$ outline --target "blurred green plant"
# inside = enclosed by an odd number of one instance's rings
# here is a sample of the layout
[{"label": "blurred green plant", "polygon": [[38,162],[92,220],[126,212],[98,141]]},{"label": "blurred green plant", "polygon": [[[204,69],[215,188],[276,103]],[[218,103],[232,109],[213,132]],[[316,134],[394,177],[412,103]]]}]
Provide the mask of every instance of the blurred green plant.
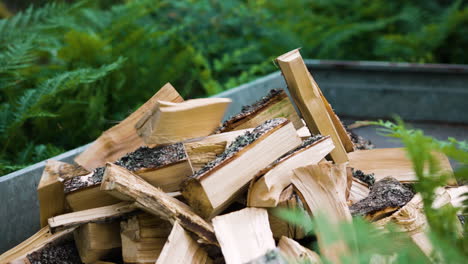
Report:
[{"label": "blurred green plant", "polygon": [[[445,141],[438,140],[424,135],[423,131],[416,129],[408,129],[402,121],[397,119],[396,123],[387,121],[365,122],[367,124],[380,126],[379,133],[401,140],[405,147],[408,156],[412,163],[418,181],[415,185],[415,190],[423,197],[424,210],[429,226],[429,237],[433,246],[433,252],[430,259],[422,253],[405,233],[395,231],[394,226],[390,225],[386,228],[388,232],[383,232],[361,218],[355,217],[352,223],[343,223],[335,228],[319,213],[312,218],[304,210],[278,210],[278,215],[290,223],[300,226],[310,235],[315,235],[333,241],[337,237],[342,238],[350,250],[348,256],[342,256],[344,263],[352,263],[356,260],[360,263],[371,263],[371,259],[381,256],[391,259],[393,263],[463,263],[468,256],[468,224],[463,224],[463,236],[458,235],[459,226],[457,213],[459,209],[448,205],[435,209],[431,206],[435,199],[435,188],[446,186],[449,175],[440,170],[438,162],[434,157],[434,152],[441,152],[459,163],[459,168],[455,171],[455,175],[459,181],[466,181],[468,177],[468,142],[460,142],[452,138]],[[468,199],[464,201],[465,208],[461,215],[467,216],[468,211]],[[320,253],[321,248],[316,244],[312,244],[312,248]],[[337,233],[346,235],[336,236]],[[324,259],[325,264],[330,260]]]},{"label": "blurred green plant", "polygon": [[273,58],[293,48],[303,47],[303,57],[323,59],[357,59],[424,62],[466,63],[468,55],[463,51],[468,44],[468,9],[463,1],[406,1],[360,0],[351,2],[342,0],[254,1],[234,0],[230,1],[194,0],[173,1],[137,0],[113,0],[89,1],[61,1],[28,8],[7,19],[0,19],[0,139],[3,143],[0,149],[0,175],[4,174],[93,140],[103,131],[125,117],[145,101],[167,82],[171,82],[184,97],[189,98],[211,95],[252,80],[275,70]]}]

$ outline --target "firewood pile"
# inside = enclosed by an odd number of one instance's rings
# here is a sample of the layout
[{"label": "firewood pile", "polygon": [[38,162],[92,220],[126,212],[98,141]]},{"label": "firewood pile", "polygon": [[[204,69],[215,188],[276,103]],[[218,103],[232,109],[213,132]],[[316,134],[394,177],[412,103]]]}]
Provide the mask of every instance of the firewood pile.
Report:
[{"label": "firewood pile", "polygon": [[[0,263],[162,263],[295,263],[302,260],[320,264],[320,256],[300,243],[305,237],[305,231],[274,215],[276,208],[301,208],[312,216],[319,211],[328,217],[331,226],[359,215],[379,226],[395,223],[411,236],[424,253],[430,254],[431,246],[424,234],[428,225],[423,214],[421,197],[410,188],[416,179],[410,162],[401,148],[371,149],[365,140],[349,134],[309,73],[297,49],[276,58],[286,81],[292,101],[283,90],[272,90],[264,97],[220,125],[231,99],[215,98],[184,100],[169,83],[164,86],[142,106],[119,124],[106,131],[71,164],[48,160],[37,190],[40,207],[40,222],[42,229],[21,244],[0,256]],[[457,187],[453,180],[452,185],[438,191],[438,206],[455,202],[462,187]],[[320,255],[339,264],[339,257],[348,249],[337,246],[330,248],[322,248]],[[437,153],[441,166],[450,173],[451,167],[447,157]],[[319,236],[318,245],[324,245]]]}]

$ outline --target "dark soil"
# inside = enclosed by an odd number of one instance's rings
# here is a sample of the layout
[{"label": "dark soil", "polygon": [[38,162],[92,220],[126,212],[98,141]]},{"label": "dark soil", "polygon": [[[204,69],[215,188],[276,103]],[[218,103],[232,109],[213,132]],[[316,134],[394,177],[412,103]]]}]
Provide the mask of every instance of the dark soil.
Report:
[{"label": "dark soil", "polygon": [[233,156],[245,147],[257,140],[258,138],[272,129],[288,121],[287,119],[283,118],[276,118],[267,121],[260,125],[250,132],[249,130],[243,135],[237,137],[226,149],[223,153],[217,156],[217,158],[207,164],[193,175],[190,177],[196,178],[209,171],[220,164],[225,160]]},{"label": "dark soil", "polygon": [[27,255],[28,260],[33,264],[82,264],[77,250],[75,244],[74,240],[69,240],[55,245],[51,244],[48,245],[38,252]]},{"label": "dark soil", "polygon": [[187,159],[182,142],[170,145],[160,146],[153,148],[145,147],[141,147],[135,151],[131,153],[127,154],[114,163],[131,171],[137,171],[144,168],[157,168],[165,166],[172,163]]},{"label": "dark soil", "polygon": [[356,170],[356,172],[353,167],[352,170],[353,177],[358,179],[365,183],[370,187],[374,185],[375,181],[375,178],[374,173],[366,174],[360,170]]},{"label": "dark soil", "polygon": [[[146,147],[140,147],[135,151],[127,154],[114,163],[131,171],[137,171],[143,168],[157,168],[165,166],[172,163],[187,159],[182,143],[171,144],[173,145],[160,146],[152,148]],[[64,192],[68,193],[88,187],[100,184],[103,178],[105,167],[99,167],[93,171],[92,176],[77,176],[64,181]]]},{"label": "dark soil", "polygon": [[414,195],[413,191],[401,184],[399,181],[392,177],[387,177],[377,182],[371,187],[369,196],[350,206],[350,210],[352,215],[366,215],[383,210],[387,208],[399,208],[405,205],[412,199]]},{"label": "dark soil", "polygon": [[250,105],[243,106],[241,112],[231,117],[223,123],[223,125],[217,129],[215,133],[219,133],[230,130],[230,127],[246,117],[262,109],[272,102],[281,100],[287,96],[283,89],[271,89],[268,94],[260,99],[254,103]]}]

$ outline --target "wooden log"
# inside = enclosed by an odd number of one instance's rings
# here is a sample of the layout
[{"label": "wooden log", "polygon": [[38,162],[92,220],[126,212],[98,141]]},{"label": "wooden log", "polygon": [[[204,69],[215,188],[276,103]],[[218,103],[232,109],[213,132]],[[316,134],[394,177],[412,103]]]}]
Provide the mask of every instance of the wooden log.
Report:
[{"label": "wooden log", "polygon": [[0,257],[0,263],[4,264],[13,263],[29,263],[29,260],[27,259],[27,255],[39,251],[48,245],[52,243],[58,243],[63,240],[71,237],[73,232],[75,228],[68,229],[63,231],[52,234],[51,233],[48,226],[41,229],[36,233],[15,247],[3,253]]},{"label": "wooden log", "polygon": [[284,90],[280,89],[271,89],[268,94],[251,105],[244,106],[239,114],[235,115],[224,122],[222,126],[216,132],[224,132],[256,127],[268,120],[281,117],[285,118],[291,121],[296,129],[298,129],[304,126],[301,120]]},{"label": "wooden log", "polygon": [[[349,255],[349,249],[346,244],[343,235],[340,231],[338,226],[344,222],[351,222],[351,216],[346,201],[339,193],[344,192],[333,178],[331,178],[332,172],[332,165],[328,163],[324,163],[317,165],[311,165],[294,169],[294,175],[292,179],[292,183],[306,204],[307,209],[312,215],[326,217],[327,221],[327,226],[323,226],[319,221],[317,228],[318,232],[318,242],[322,254],[333,263],[340,263],[341,256]],[[334,241],[326,241],[319,232],[334,232],[335,237]]]},{"label": "wooden log", "polygon": [[407,203],[413,198],[414,194],[411,190],[403,185],[397,180],[391,177],[387,177],[378,181],[374,184],[367,197],[350,206],[350,212],[354,215],[358,215],[365,216],[369,220],[374,221],[386,216],[390,213],[396,211]]},{"label": "wooden log", "polygon": [[113,250],[121,247],[120,230],[120,222],[114,222],[112,223],[87,223],[77,228],[74,232],[75,243],[81,259],[82,263],[92,263],[109,255]]},{"label": "wooden log", "polygon": [[[401,182],[408,183],[416,182],[417,178],[413,169],[413,163],[408,159],[404,148],[385,148],[381,149],[357,150],[349,154],[349,166],[362,171],[367,174],[370,173],[374,173],[376,181],[383,179],[384,177],[391,176]],[[432,153],[439,163],[442,172],[453,174],[453,170],[447,157],[441,153]],[[448,185],[457,185],[456,179],[452,177]]]},{"label": "wooden log", "polygon": [[279,240],[278,247],[280,251],[290,263],[321,263],[319,255],[315,252],[309,249],[304,247],[294,240],[284,236]]},{"label": "wooden log", "polygon": [[297,148],[287,153],[264,169],[257,173],[249,188],[248,195],[247,205],[255,207],[277,207],[281,192],[290,184],[293,173],[292,169],[310,164],[316,164],[332,151],[334,147],[333,143],[330,137],[315,136],[306,140]]},{"label": "wooden log", "polygon": [[66,213],[66,204],[64,191],[63,180],[71,177],[88,174],[90,173],[79,166],[52,160],[48,160],[41,177],[37,190],[38,197],[40,208],[40,223],[41,227],[46,226],[48,218],[61,214]]},{"label": "wooden log", "polygon": [[244,191],[250,181],[258,171],[262,169],[288,151],[298,146],[301,142],[292,124],[287,120],[283,118],[279,118],[270,120],[255,128],[252,132],[248,132],[238,138],[228,147],[224,153],[198,171],[184,183],[182,194],[187,200],[192,209],[204,218],[212,218],[223,210],[240,194]]},{"label": "wooden log", "polygon": [[153,108],[152,115],[142,118],[135,126],[137,132],[143,139],[146,144],[170,144],[182,141],[187,139],[206,136],[214,132],[223,118],[225,111],[231,100],[226,98],[204,98],[190,100],[180,103],[172,103],[161,101]]},{"label": "wooden log", "polygon": [[357,179],[353,179],[352,184],[350,191],[349,202],[350,200],[351,204],[354,204],[368,196],[370,191],[368,185]]},{"label": "wooden log", "polygon": [[115,164],[107,163],[103,180],[101,184],[101,190],[105,191],[114,196],[120,199],[134,201],[137,206],[151,214],[158,215],[172,223],[179,220],[181,225],[187,230],[192,232],[201,239],[204,243],[217,245],[217,243],[212,226],[192,211],[188,206],[148,183],[138,176],[125,169]]},{"label": "wooden log", "polygon": [[141,213],[126,220],[121,222],[121,227],[122,253],[123,259],[125,263],[139,263],[137,264],[149,263],[153,264],[158,258],[166,242],[172,227],[169,222],[162,219],[156,216],[145,213]]},{"label": "wooden log", "polygon": [[54,233],[61,230],[68,229],[72,227],[76,227],[88,223],[95,223],[110,222],[120,218],[123,216],[135,211],[136,207],[132,203],[128,202],[122,202],[117,204],[101,207],[65,214],[50,218],[48,220],[49,227],[52,233]]},{"label": "wooden log", "polygon": [[257,208],[246,208],[239,211],[216,217],[212,220],[216,236],[220,244],[223,255],[227,264],[236,263],[245,263],[261,256],[270,250],[275,249],[275,244],[268,220],[268,214],[265,209]]},{"label": "wooden log", "polygon": [[129,116],[118,124],[107,130],[88,148],[75,159],[76,162],[88,170],[91,171],[99,167],[104,166],[106,162],[113,162],[127,153],[131,152],[144,145],[143,141],[136,132],[135,124],[152,110],[158,101],[162,100],[176,103],[183,102],[182,98],[172,86],[171,84],[167,83],[152,97],[144,104]]},{"label": "wooden log", "polygon": [[194,263],[201,264],[208,263],[212,263],[212,260],[208,256],[208,255],[192,238],[181,226],[178,221],[176,221],[168,238],[155,264],[177,264]]},{"label": "wooden log", "polygon": [[277,208],[287,209],[291,209],[290,210],[299,208],[305,210],[303,201],[301,199],[294,190],[294,186],[290,185],[282,192],[278,205],[276,208],[268,208],[268,214],[270,226],[275,240],[279,240],[280,238],[284,236],[296,239],[304,239],[305,235],[304,229],[297,225],[292,224],[275,215]]},{"label": "wooden log", "polygon": [[265,254],[255,259],[245,263],[246,264],[285,264],[289,263],[281,254],[279,250],[275,248],[275,249],[267,251]]},{"label": "wooden log", "polygon": [[280,56],[276,60],[282,72],[287,84],[292,97],[310,131],[315,134],[320,134],[325,136],[330,135],[336,148],[331,153],[331,157],[335,163],[344,163],[348,161],[347,154],[340,137],[322,99],[320,89],[311,76],[298,50],[296,49]]}]

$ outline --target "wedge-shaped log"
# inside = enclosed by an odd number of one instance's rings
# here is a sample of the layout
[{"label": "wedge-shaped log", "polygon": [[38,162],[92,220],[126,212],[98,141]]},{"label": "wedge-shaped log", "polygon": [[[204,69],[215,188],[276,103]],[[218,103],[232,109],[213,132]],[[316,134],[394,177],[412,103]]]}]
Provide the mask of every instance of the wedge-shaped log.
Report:
[{"label": "wedge-shaped log", "polygon": [[143,141],[136,132],[135,126],[137,122],[145,116],[149,115],[159,100],[177,103],[183,102],[182,98],[172,86],[171,84],[167,83],[151,98],[133,113],[124,120],[106,131],[88,148],[75,159],[76,162],[85,168],[91,171],[99,167],[104,166],[106,162],[113,162],[127,153],[131,152],[144,145]]},{"label": "wedge-shaped log", "polygon": [[188,158],[189,156],[190,163],[194,172],[195,172],[204,167],[208,163],[212,161],[219,155],[224,152],[227,142],[223,140],[222,142],[210,143],[200,143],[196,142],[192,143],[186,143],[184,144],[186,151]]},{"label": "wedge-shaped log", "polygon": [[187,205],[172,197],[148,183],[138,176],[122,167],[111,163],[107,163],[103,180],[101,184],[101,189],[118,198],[124,200],[134,201],[137,206],[153,215],[157,215],[171,222],[178,220],[183,227],[198,236],[204,243],[217,245],[217,243],[212,226],[192,211]]},{"label": "wedge-shaped log", "polygon": [[177,220],[173,226],[172,230],[155,264],[179,264],[192,263],[197,264],[212,263],[212,260],[208,256],[205,250],[202,249],[192,238],[181,226]]},{"label": "wedge-shaped log", "polygon": [[264,169],[259,172],[251,183],[248,193],[248,206],[259,207],[276,207],[282,192],[287,186],[291,184],[291,180],[294,168],[300,167],[311,164],[316,164],[332,151],[334,147],[333,143],[330,137],[315,136],[306,140],[297,148],[287,153]]},{"label": "wedge-shaped log", "polygon": [[58,161],[48,160],[41,177],[37,190],[38,197],[40,208],[40,221],[41,227],[46,226],[48,218],[61,214],[66,213],[66,206],[63,182],[63,180],[71,177],[89,174],[89,172],[82,167]]},{"label": "wedge-shaped log", "polygon": [[30,263],[28,259],[27,260],[27,255],[39,251],[48,245],[52,243],[58,243],[63,240],[71,237],[73,232],[75,228],[68,229],[54,234],[51,234],[48,226],[41,229],[36,233],[26,240],[19,244],[15,247],[7,251],[0,256],[0,263],[5,264],[12,263]]},{"label": "wedge-shaped log", "polygon": [[142,213],[121,222],[121,227],[122,253],[123,259],[125,263],[152,264],[157,260],[166,242],[172,227],[169,222],[158,217],[147,213]]},{"label": "wedge-shaped log", "polygon": [[135,211],[136,207],[132,203],[128,202],[122,202],[117,204],[101,207],[89,209],[71,213],[59,215],[48,219],[48,223],[51,231],[54,233],[61,230],[82,225],[88,223],[105,222],[109,222],[120,218],[123,216]]},{"label": "wedge-shaped log", "polygon": [[301,142],[292,124],[287,120],[283,118],[279,118],[270,120],[255,128],[252,132],[248,132],[238,138],[227,148],[225,152],[193,175],[184,184],[182,194],[187,200],[190,206],[200,215],[205,218],[210,218],[218,214],[230,204],[245,188],[258,171],[262,169],[285,153],[301,144]]},{"label": "wedge-shaped log", "polygon": [[223,124],[218,130],[218,132],[224,132],[255,127],[263,123],[268,120],[281,117],[285,118],[291,121],[296,129],[298,129],[304,126],[301,120],[284,90],[280,89],[271,89],[268,94],[251,105],[244,106],[239,114],[235,115],[223,123]]},{"label": "wedge-shaped log", "polygon": [[[382,179],[385,177],[390,176],[401,182],[407,183],[416,182],[417,178],[414,172],[412,161],[408,159],[404,148],[384,148],[382,149],[357,150],[349,154],[349,166],[362,171],[365,173],[374,173],[377,181]],[[453,170],[447,157],[441,153],[433,153],[434,157],[438,160],[441,170],[447,173],[453,174]],[[452,177],[449,183],[451,185],[457,185],[456,180]]]},{"label": "wedge-shaped log", "polygon": [[164,101],[159,101],[152,111],[152,115],[143,117],[135,126],[139,134],[143,139],[146,144],[170,144],[182,141],[187,139],[206,136],[212,133],[220,123],[224,115],[225,111],[231,100],[227,98],[204,98],[188,100],[182,103],[172,103]]},{"label": "wedge-shaped log", "polygon": [[327,217],[327,226],[318,225],[316,228],[320,231],[326,229],[326,232],[334,232],[338,238],[333,241],[325,241],[321,235],[318,235],[318,243],[325,257],[334,263],[340,263],[340,257],[350,253],[337,226],[343,221],[351,221],[351,215],[343,195],[339,194],[345,191],[342,186],[338,185],[336,180],[331,177],[334,164],[322,163],[318,165],[311,165],[294,169],[294,175],[292,179],[293,184],[305,202],[309,212],[315,216]]},{"label": "wedge-shaped log", "polygon": [[347,154],[340,137],[322,99],[322,95],[320,89],[311,76],[298,50],[296,49],[280,56],[276,60],[282,72],[287,84],[292,97],[310,131],[315,134],[320,134],[325,136],[330,135],[336,148],[331,153],[331,157],[335,163],[343,163],[348,161]]},{"label": "wedge-shaped log", "polygon": [[261,256],[270,250],[275,249],[275,244],[268,220],[268,214],[266,209],[256,208],[245,208],[245,209],[213,218],[213,226],[227,264],[234,264],[245,263]]},{"label": "wedge-shaped log", "polygon": [[361,181],[357,179],[353,179],[352,184],[350,191],[349,202],[350,200],[351,204],[354,204],[368,196],[370,191],[368,185]]},{"label": "wedge-shaped log", "polygon": [[300,209],[305,210],[303,206],[304,202],[299,199],[301,199],[294,190],[294,187],[291,185],[281,193],[279,201],[278,206],[275,208],[268,208],[268,213],[270,226],[275,240],[279,240],[280,238],[284,236],[296,239],[304,239],[305,235],[304,229],[297,225],[291,224],[276,215],[276,210],[277,208],[288,209],[292,210],[295,209]]},{"label": "wedge-shaped log", "polygon": [[294,240],[284,236],[279,240],[278,247],[280,251],[290,263],[321,263],[319,255],[315,252],[309,249],[304,247]]},{"label": "wedge-shaped log", "polygon": [[387,177],[378,181],[374,184],[367,197],[350,206],[350,210],[353,215],[361,215],[366,217],[366,219],[373,221],[377,220],[388,214],[397,210],[410,201],[414,195],[411,190],[403,185],[393,177]]},{"label": "wedge-shaped log", "polygon": [[120,230],[120,222],[114,222],[112,223],[88,223],[77,228],[74,232],[75,243],[81,259],[82,263],[93,263],[107,256],[115,250],[121,247]]}]

